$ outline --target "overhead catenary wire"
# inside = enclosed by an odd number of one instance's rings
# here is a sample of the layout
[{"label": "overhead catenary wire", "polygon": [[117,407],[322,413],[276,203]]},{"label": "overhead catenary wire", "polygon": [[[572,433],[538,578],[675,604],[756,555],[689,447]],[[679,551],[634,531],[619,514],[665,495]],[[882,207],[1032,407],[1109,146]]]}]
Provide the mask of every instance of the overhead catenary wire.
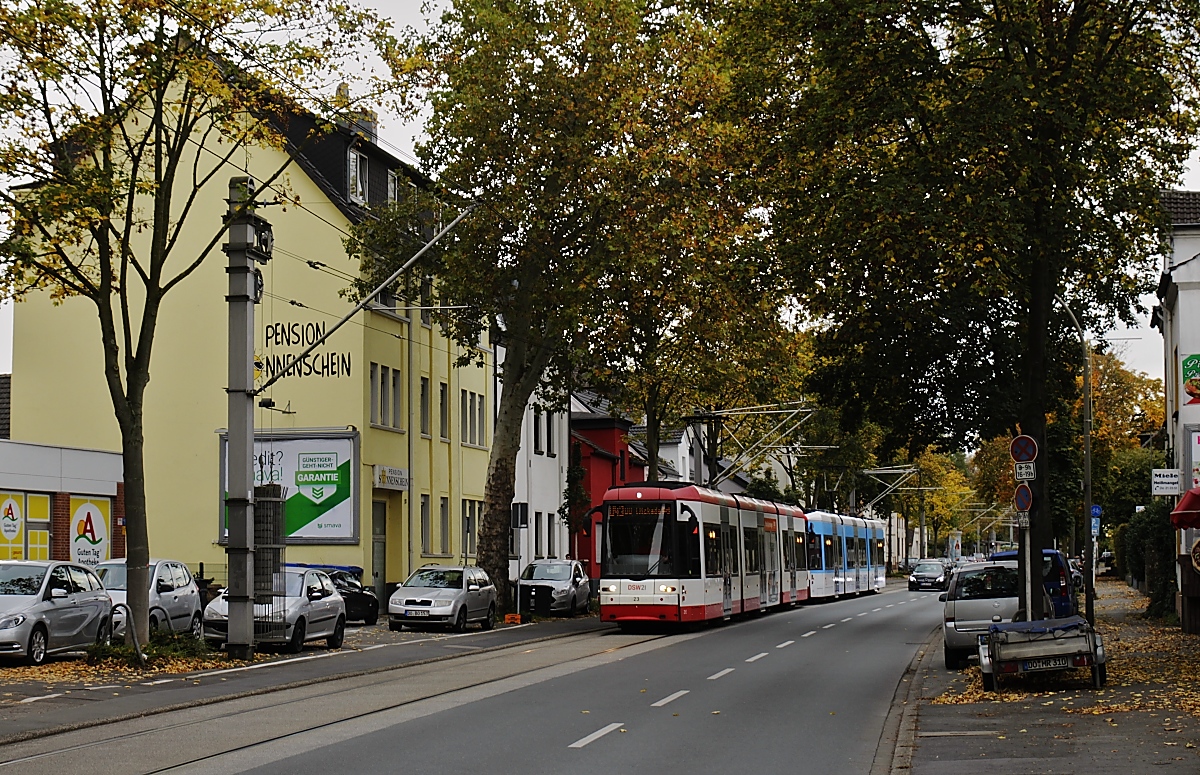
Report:
[{"label": "overhead catenary wire", "polygon": [[285,364],[283,369],[254,391],[255,396],[272,385],[305,357],[323,343],[335,332],[356,314],[368,306],[378,294],[388,288],[428,250],[455,227],[464,218],[476,209],[475,204],[466,208],[450,223],[441,230],[406,262],[396,270],[374,290],[368,294],[331,328],[326,331],[315,341]]}]

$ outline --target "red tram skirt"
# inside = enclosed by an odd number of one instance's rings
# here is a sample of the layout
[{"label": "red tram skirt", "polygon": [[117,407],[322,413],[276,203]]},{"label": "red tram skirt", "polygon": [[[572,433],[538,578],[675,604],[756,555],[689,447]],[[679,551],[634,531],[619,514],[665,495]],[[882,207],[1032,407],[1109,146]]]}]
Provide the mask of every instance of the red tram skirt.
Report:
[{"label": "red tram skirt", "polygon": [[[681,621],[679,607],[675,605],[629,604],[610,604],[601,606],[601,621],[636,621],[655,622],[662,621],[677,622]],[[702,613],[704,607],[699,607]]]}]

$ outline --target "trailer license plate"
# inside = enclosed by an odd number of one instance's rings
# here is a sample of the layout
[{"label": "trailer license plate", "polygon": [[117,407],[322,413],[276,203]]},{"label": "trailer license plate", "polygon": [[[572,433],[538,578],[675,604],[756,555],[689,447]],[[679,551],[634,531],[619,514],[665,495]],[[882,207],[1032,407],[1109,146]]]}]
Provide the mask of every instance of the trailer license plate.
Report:
[{"label": "trailer license plate", "polygon": [[409,610],[405,612],[406,616],[413,617],[426,617],[430,614],[428,611],[420,610]]},{"label": "trailer license plate", "polygon": [[1067,657],[1054,657],[1050,658],[1027,660],[1023,662],[1023,671],[1032,671],[1054,669],[1064,668],[1068,667],[1069,661]]}]

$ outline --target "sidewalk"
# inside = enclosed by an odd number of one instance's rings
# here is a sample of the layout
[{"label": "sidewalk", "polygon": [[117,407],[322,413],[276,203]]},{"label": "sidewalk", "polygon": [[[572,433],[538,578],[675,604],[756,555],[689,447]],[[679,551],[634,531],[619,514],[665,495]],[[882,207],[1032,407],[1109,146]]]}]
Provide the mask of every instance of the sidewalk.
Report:
[{"label": "sidewalk", "polygon": [[1100,691],[1091,690],[1089,671],[1008,680],[1001,694],[983,693],[977,665],[960,672],[944,668],[940,630],[934,633],[918,665],[908,697],[909,706],[902,727],[891,773],[921,775],[1084,773],[1088,775],[1125,775],[1147,771],[1200,773],[1200,638],[1139,618],[1148,599],[1118,581],[1099,580],[1096,605],[1097,625],[1104,636],[1108,663],[1108,686]]}]

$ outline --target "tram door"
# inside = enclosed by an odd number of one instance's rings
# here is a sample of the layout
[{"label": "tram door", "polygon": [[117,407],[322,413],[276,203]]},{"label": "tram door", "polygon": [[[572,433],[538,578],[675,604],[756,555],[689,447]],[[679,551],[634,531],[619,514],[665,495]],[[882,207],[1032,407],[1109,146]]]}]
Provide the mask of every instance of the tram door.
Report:
[{"label": "tram door", "polygon": [[855,529],[858,536],[856,540],[859,559],[859,570],[858,591],[863,592],[871,589],[870,575],[871,577],[869,558],[869,544],[866,536],[867,530],[864,526],[860,526]]},{"label": "tram door", "polygon": [[727,508],[721,507],[720,541],[722,592],[722,608],[723,614],[726,618],[732,614],[733,586],[733,578],[736,573],[736,566],[733,562],[737,552],[733,533],[728,521],[729,517]]},{"label": "tram door", "polygon": [[788,581],[789,585],[790,599],[794,602],[797,598],[797,554],[799,547],[797,546],[795,533],[793,529],[789,528],[785,535],[785,562],[789,572],[789,576]]},{"label": "tram door", "polygon": [[777,520],[773,518],[764,518],[763,523],[763,529],[760,535],[760,555],[762,559],[760,566],[760,604],[764,606],[777,604],[779,600],[779,562],[778,529]]}]

